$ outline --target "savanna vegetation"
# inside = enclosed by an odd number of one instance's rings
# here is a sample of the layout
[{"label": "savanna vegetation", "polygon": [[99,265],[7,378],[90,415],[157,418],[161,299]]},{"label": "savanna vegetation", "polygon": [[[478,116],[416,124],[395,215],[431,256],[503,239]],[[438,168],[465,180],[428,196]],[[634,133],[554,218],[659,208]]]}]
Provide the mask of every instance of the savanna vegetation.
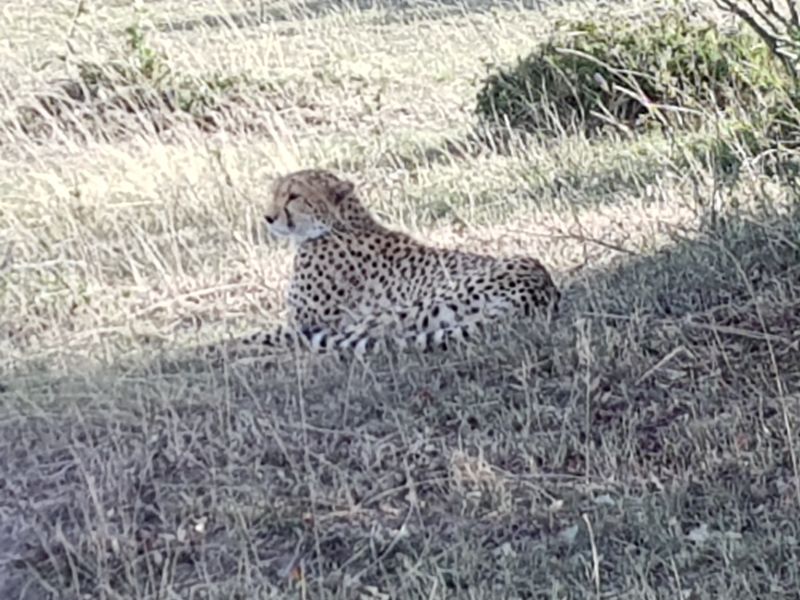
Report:
[{"label": "savanna vegetation", "polygon": [[[353,4],[310,2],[29,0],[3,6],[0,23],[0,598],[795,598],[800,585],[800,207],[798,199],[800,20],[791,2],[750,0],[686,3],[652,0],[610,4],[445,2]],[[260,214],[272,176],[309,165],[331,169],[357,182],[368,205],[386,222],[441,245],[537,256],[551,269],[565,296],[558,319],[522,325],[476,347],[432,354],[380,354],[362,362],[296,354],[277,360],[205,363],[192,348],[279,322],[291,249],[267,237]]]}]

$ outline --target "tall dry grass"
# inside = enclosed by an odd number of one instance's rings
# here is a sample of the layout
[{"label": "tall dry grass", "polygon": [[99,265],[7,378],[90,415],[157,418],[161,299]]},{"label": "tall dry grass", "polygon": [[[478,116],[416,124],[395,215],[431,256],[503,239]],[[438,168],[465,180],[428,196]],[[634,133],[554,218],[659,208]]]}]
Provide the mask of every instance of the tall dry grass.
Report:
[{"label": "tall dry grass", "polygon": [[[592,142],[575,137],[496,150],[471,144],[473,98],[488,63],[510,61],[560,16],[599,10],[580,3],[537,10],[472,4],[376,7],[164,1],[143,3],[16,3],[0,12],[0,277],[0,466],[0,588],[8,598],[288,597],[794,597],[798,584],[800,482],[797,463],[800,374],[800,224],[794,182],[744,158],[737,173],[724,173],[692,149],[714,134],[714,123],[692,135]],[[551,326],[529,327],[486,346],[455,354],[377,356],[364,366],[295,355],[275,365],[207,365],[192,358],[191,346],[278,321],[290,250],[265,238],[260,213],[269,180],[278,172],[314,164],[356,179],[369,205],[387,222],[438,243],[536,255],[552,269],[565,293],[563,314]],[[143,59],[125,48],[126,28],[134,24],[172,73],[202,87],[216,75],[249,77],[201,118],[168,110],[174,98],[147,81],[131,90],[120,84],[82,98],[72,87],[82,64]],[[615,18],[631,18],[634,9],[620,5]]]}]

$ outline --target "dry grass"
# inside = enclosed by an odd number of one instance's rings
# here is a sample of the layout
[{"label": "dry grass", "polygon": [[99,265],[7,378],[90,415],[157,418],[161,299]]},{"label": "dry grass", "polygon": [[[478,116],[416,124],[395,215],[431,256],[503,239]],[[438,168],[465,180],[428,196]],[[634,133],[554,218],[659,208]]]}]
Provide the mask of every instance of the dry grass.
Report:
[{"label": "dry grass", "polygon": [[[472,5],[427,5],[423,8],[327,9],[318,4],[257,6],[207,0],[195,2],[92,3],[75,18],[75,3],[30,2],[6,7],[0,16],[0,70],[4,103],[0,124],[0,595],[4,598],[390,598],[692,598],[797,597],[800,581],[800,216],[793,182],[767,175],[747,161],[737,178],[724,179],[687,151],[689,138],[589,141],[572,139],[503,152],[459,150],[470,133],[472,100],[487,62],[510,60],[556,17],[578,6],[535,11]],[[370,205],[387,221],[440,243],[536,254],[552,269],[565,293],[564,311],[550,326],[530,327],[469,353],[375,357],[365,366],[297,356],[275,365],[206,365],[192,359],[191,346],[277,320],[289,251],[264,239],[260,214],[266,185],[275,173],[310,164],[336,169],[358,181]],[[109,108],[106,120],[95,121],[79,102],[57,114],[37,106],[35,97],[64,92],[54,81],[74,76],[77,57],[106,61],[121,49],[124,28],[139,20],[150,44],[166,53],[172,70],[195,77],[247,73],[272,91],[243,91],[209,130],[191,119],[176,119],[158,132],[152,113]],[[66,65],[53,58],[67,51],[66,39],[75,53]]]}]

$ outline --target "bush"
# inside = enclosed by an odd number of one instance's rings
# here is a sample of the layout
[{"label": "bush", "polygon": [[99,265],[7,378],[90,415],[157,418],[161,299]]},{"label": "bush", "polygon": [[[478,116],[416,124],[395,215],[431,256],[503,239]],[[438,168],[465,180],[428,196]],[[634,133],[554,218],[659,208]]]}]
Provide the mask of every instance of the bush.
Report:
[{"label": "bush", "polygon": [[677,11],[671,11],[660,20],[638,25],[628,24],[599,25],[591,22],[558,23],[553,36],[533,52],[519,60],[513,67],[501,69],[487,78],[477,96],[477,113],[484,120],[528,132],[552,134],[577,128],[592,134],[611,125],[633,130],[664,124],[684,126],[696,123],[708,111],[765,110],[782,102],[789,90],[789,79],[775,62],[768,48],[749,31],[724,32],[712,24],[698,22]]},{"label": "bush", "polygon": [[48,133],[54,126],[81,135],[91,132],[96,136],[113,138],[127,133],[147,122],[156,132],[167,130],[178,122],[193,123],[205,130],[216,130],[229,120],[230,113],[243,113],[243,118],[239,118],[243,128],[255,120],[248,118],[249,113],[258,110],[252,98],[269,101],[274,92],[269,84],[243,75],[225,76],[218,74],[202,77],[182,74],[172,69],[166,56],[147,45],[142,32],[136,25],[126,28],[126,46],[119,57],[103,62],[79,60],[72,64],[75,77],[55,82],[52,88],[35,96],[35,103],[21,106],[18,112],[17,128],[27,134]]},{"label": "bush", "polygon": [[795,92],[800,92],[800,14],[796,7],[796,0],[778,0],[777,6],[775,0],[716,0],[717,6],[741,19],[751,31],[758,35],[770,50],[773,56],[781,63],[795,85]]},{"label": "bush", "polygon": [[263,83],[250,81],[246,76],[222,76],[217,74],[203,78],[183,76],[173,71],[166,57],[146,44],[143,34],[137,26],[131,26],[126,29],[127,39],[127,54],[123,59],[101,64],[84,61],[77,63],[78,78],[89,91],[91,96],[96,97],[101,89],[106,91],[106,95],[116,95],[127,100],[131,110],[149,108],[153,104],[158,103],[169,111],[186,113],[200,118],[219,108],[223,98],[229,98],[242,88],[251,84],[260,91],[265,91],[269,88]]}]

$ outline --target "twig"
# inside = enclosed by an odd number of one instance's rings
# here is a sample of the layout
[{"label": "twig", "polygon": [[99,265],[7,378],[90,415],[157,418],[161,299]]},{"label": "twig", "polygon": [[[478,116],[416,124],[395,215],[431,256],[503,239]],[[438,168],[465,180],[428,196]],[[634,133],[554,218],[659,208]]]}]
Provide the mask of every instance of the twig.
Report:
[{"label": "twig", "polygon": [[661,368],[681,352],[688,352],[685,346],[681,344],[669,352],[658,361],[636,380],[636,385],[640,384]]},{"label": "twig", "polygon": [[[787,18],[776,9],[772,0],[763,0],[760,4],[753,0],[746,0],[746,5],[754,12],[756,17],[746,10],[735,0],[715,0],[718,7],[739,17],[757,34],[768,47],[773,55],[780,61],[796,86],[798,85],[800,77],[795,62],[800,51],[800,45],[793,38],[791,33],[795,30],[800,30],[800,19],[792,0],[787,1],[791,17]],[[796,52],[795,57],[785,50],[784,45],[792,47]],[[756,16],[762,20],[766,25],[759,23]],[[781,32],[779,26],[785,29],[785,33]]]},{"label": "twig", "polygon": [[75,50],[72,46],[70,41],[75,31],[79,17],[85,12],[85,0],[77,0],[76,7],[70,23],[70,25],[66,33],[66,37],[65,41],[69,54],[76,54]]}]

